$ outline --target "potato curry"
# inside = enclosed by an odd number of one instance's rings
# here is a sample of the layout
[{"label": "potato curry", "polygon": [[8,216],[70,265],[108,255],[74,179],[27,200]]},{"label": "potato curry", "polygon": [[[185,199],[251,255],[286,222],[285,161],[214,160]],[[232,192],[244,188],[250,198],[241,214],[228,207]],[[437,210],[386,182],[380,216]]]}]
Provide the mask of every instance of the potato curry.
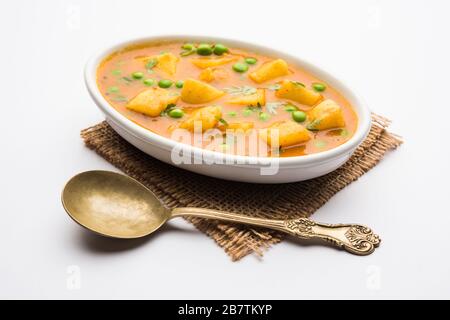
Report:
[{"label": "potato curry", "polygon": [[[283,59],[228,46],[218,43],[188,43],[160,41],[133,45],[122,49],[112,54],[101,63],[97,72],[98,87],[105,98],[112,106],[130,120],[159,135],[170,138],[175,129],[184,129],[193,135],[196,130],[203,132],[212,129],[220,130],[222,135],[228,135],[234,131],[253,132],[270,148],[276,146],[279,156],[285,157],[307,155],[331,149],[344,143],[353,135],[357,127],[357,117],[349,102],[335,89],[300,67]],[[222,146],[224,151],[230,149],[231,139],[226,139]],[[277,130],[276,140],[270,134]],[[248,150],[244,150],[243,155],[248,154]]]}]

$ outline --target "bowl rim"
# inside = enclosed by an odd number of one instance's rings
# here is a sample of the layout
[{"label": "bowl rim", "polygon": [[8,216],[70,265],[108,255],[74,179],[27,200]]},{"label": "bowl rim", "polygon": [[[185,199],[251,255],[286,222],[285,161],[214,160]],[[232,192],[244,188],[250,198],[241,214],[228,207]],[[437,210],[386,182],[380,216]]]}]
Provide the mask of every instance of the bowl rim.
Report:
[{"label": "bowl rim", "polygon": [[[344,154],[352,152],[358,145],[364,141],[370,130],[371,124],[371,113],[364,100],[352,90],[340,79],[324,70],[316,64],[299,57],[255,43],[228,38],[207,36],[191,34],[170,34],[162,35],[138,37],[113,43],[98,50],[88,59],[84,69],[84,80],[89,94],[101,111],[106,115],[107,119],[111,119],[117,124],[124,128],[135,137],[147,143],[152,143],[168,150],[177,147],[189,152],[196,157],[212,159],[236,166],[257,166],[271,164],[276,161],[280,167],[305,166],[330,161]],[[151,42],[156,41],[220,42],[272,56],[280,57],[299,65],[318,78],[331,85],[349,101],[358,117],[357,130],[349,140],[335,148],[308,155],[288,157],[261,157],[236,155],[209,150],[179,142],[159,135],[135,123],[116,110],[102,95],[97,85],[97,69],[99,65],[108,55],[132,44]]]}]

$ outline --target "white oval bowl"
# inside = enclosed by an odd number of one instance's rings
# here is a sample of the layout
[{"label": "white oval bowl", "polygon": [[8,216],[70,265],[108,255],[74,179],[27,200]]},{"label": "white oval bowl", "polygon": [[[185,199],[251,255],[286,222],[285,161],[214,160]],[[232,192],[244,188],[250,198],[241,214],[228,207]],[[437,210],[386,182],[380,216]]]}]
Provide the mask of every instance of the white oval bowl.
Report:
[{"label": "white oval bowl", "polygon": [[[105,114],[106,120],[117,133],[134,146],[153,157],[162,161],[193,172],[222,179],[254,183],[285,183],[306,180],[327,174],[344,164],[367,135],[371,125],[371,114],[365,103],[340,80],[312,64],[279,51],[253,44],[230,39],[183,35],[168,35],[163,36],[140,38],[122,42],[99,51],[87,62],[85,69],[85,83],[92,98],[101,111]],[[279,57],[299,66],[333,87],[343,95],[353,107],[358,117],[358,123],[357,130],[351,138],[343,144],[333,149],[309,155],[279,158],[240,156],[211,151],[184,144],[159,135],[134,123],[116,110],[105,100],[98,88],[96,79],[97,69],[102,60],[110,54],[128,45],[143,42],[162,41],[160,40],[194,42],[220,42],[230,46],[245,49],[275,57]],[[175,164],[172,160],[171,152],[175,148],[182,148],[191,155],[188,163]]]}]

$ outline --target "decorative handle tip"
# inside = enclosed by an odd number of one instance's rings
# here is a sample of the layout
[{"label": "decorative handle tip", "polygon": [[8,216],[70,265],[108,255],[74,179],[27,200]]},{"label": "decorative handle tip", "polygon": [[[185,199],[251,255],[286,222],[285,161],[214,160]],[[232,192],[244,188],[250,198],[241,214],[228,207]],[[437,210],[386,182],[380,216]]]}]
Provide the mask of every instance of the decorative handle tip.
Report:
[{"label": "decorative handle tip", "polygon": [[298,219],[294,219],[286,220],[284,224],[285,230],[288,233],[303,239],[320,238],[346,250],[351,253],[358,255],[367,255],[372,253],[379,245],[381,241],[380,237],[369,228],[358,224],[328,224],[318,223],[306,218],[300,218]]}]

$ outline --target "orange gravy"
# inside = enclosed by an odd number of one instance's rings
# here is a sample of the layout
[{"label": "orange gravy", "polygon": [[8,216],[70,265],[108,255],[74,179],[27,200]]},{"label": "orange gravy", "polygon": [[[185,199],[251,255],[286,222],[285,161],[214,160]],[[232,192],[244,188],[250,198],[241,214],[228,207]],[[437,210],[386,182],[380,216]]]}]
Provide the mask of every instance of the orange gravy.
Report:
[{"label": "orange gravy", "polygon": [[[158,86],[158,81],[162,79],[170,79],[174,82],[188,78],[198,79],[202,70],[192,63],[190,59],[201,57],[195,54],[184,57],[180,56],[182,42],[159,42],[134,45],[122,49],[112,54],[101,63],[97,71],[97,81],[98,87],[106,100],[118,111],[130,120],[159,135],[170,138],[171,134],[170,128],[175,128],[182,119],[177,119],[166,116],[151,117],[125,108],[127,102],[142,91],[151,87],[143,83],[145,79],[154,79],[153,87]],[[236,61],[220,66],[226,78],[214,80],[208,84],[220,89],[246,86],[266,88],[266,102],[280,102],[293,104],[300,110],[308,112],[312,107],[275,97],[274,85],[278,82],[286,79],[300,82],[310,89],[313,83],[325,83],[288,60],[290,74],[257,85],[247,75],[264,63],[278,58],[236,48],[228,48],[231,54],[241,56],[240,62],[246,57],[256,58],[257,63],[249,66],[249,70],[244,73],[239,73],[233,70],[232,66]],[[344,143],[354,134],[357,128],[358,119],[350,103],[337,91],[326,83],[326,90],[321,93],[325,99],[333,99],[342,109],[346,127],[311,132],[312,138],[308,141],[302,144],[285,148],[281,150],[280,156],[285,157],[298,156],[316,153],[331,149]],[[283,106],[277,108],[276,113],[271,113],[269,118],[262,121],[258,116],[257,112],[244,112],[245,107],[228,103],[230,95],[226,94],[206,105],[221,105],[224,123],[231,122],[253,122],[255,129],[265,128],[278,121],[292,119],[291,113],[284,110]],[[170,76],[156,70],[147,70],[140,57],[154,56],[169,51],[180,58],[174,75]],[[184,109],[188,113],[199,105],[191,105],[179,100],[176,106]],[[142,79],[134,79],[131,75],[135,72],[145,73]],[[180,93],[180,89],[173,85],[168,90]],[[267,112],[264,105],[262,111]]]}]

